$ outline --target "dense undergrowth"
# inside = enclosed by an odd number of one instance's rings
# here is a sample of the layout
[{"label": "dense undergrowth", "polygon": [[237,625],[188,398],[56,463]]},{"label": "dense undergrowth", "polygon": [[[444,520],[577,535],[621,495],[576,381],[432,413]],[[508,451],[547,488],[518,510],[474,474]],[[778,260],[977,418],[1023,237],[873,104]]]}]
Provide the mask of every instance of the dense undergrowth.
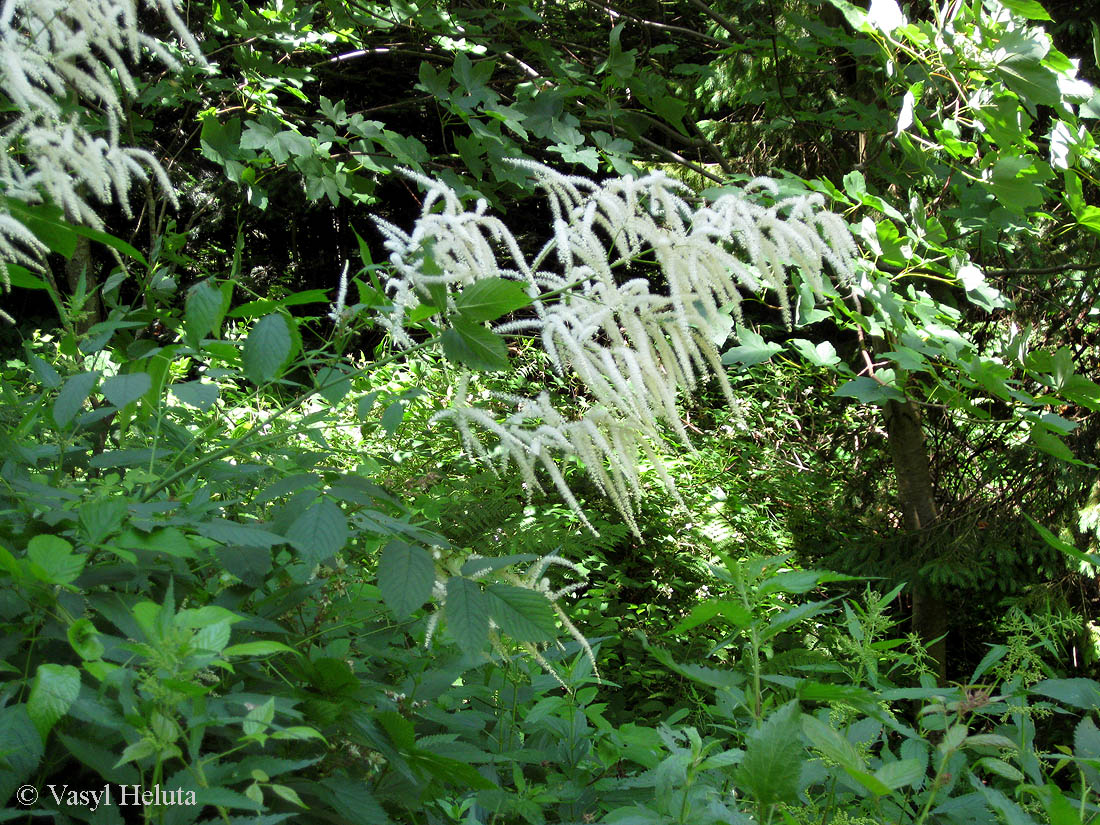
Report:
[{"label": "dense undergrowth", "polygon": [[[242,306],[228,327],[229,289],[204,281],[191,290],[183,316],[160,311],[170,344],[134,335],[128,320],[78,333],[36,334],[3,364],[4,456],[0,494],[0,643],[5,671],[0,727],[0,797],[28,784],[41,790],[35,812],[57,821],[450,823],[773,823],[1088,822],[1094,815],[1100,736],[1089,714],[1100,705],[1100,685],[1051,671],[1050,627],[988,647],[981,663],[951,686],[936,685],[920,644],[891,616],[900,590],[808,567],[825,542],[876,529],[873,515],[844,527],[830,522],[823,505],[846,489],[830,471],[830,454],[774,433],[812,412],[794,410],[794,367],[759,368],[738,379],[757,388],[736,411],[701,404],[692,426],[709,436],[696,453],[667,453],[684,500],[657,493],[643,499],[636,537],[575,468],[567,470],[597,535],[553,495],[528,496],[518,481],[467,458],[454,432],[429,420],[447,397],[450,366],[431,353],[354,362],[324,345],[301,349],[324,325],[283,308],[319,298],[306,293]],[[75,804],[57,789],[97,789],[106,784],[178,791],[183,804],[99,808]],[[509,392],[546,369],[532,352],[526,367],[485,386]],[[283,333],[298,357],[268,359]]]}]

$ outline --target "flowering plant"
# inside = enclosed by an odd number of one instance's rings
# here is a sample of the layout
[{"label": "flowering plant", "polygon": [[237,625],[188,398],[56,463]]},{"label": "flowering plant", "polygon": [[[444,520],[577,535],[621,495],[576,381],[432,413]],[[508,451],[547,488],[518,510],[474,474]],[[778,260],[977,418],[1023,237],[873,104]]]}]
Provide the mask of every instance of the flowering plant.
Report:
[{"label": "flowering plant", "polygon": [[[178,59],[165,44],[138,29],[136,0],[5,0],[0,6],[0,41],[3,53],[0,63],[0,89],[16,112],[0,131],[0,223],[0,283],[8,287],[7,261],[37,267],[46,248],[11,211],[11,201],[31,205],[46,203],[64,209],[67,220],[98,228],[103,225],[90,201],[107,204],[116,198],[127,217],[131,214],[129,193],[134,183],[156,179],[164,196],[174,202],[175,195],[161,164],[149,151],[120,144],[120,121],[123,116],[122,96],[138,92],[126,61],[136,62],[145,49],[173,70],[179,67]],[[193,58],[204,63],[201,50],[169,0],[145,0],[145,5],[162,13]],[[96,109],[105,116],[105,132],[92,130],[82,113],[87,107]]]},{"label": "flowering plant", "polygon": [[[762,178],[751,181],[742,192],[726,191],[708,203],[694,205],[691,189],[659,172],[597,183],[526,161],[513,161],[533,173],[551,208],[552,232],[532,258],[527,256],[510,228],[481,201],[468,211],[456,191],[439,181],[412,174],[428,191],[411,234],[379,219],[394,269],[386,287],[393,302],[377,316],[400,347],[414,343],[407,328],[411,311],[426,302],[434,304],[484,348],[505,350],[499,335],[520,334],[538,338],[556,371],[577,377],[591,394],[592,407],[576,421],[561,416],[545,393],[534,399],[500,394],[495,399],[512,409],[503,420],[469,401],[471,372],[466,369],[457,380],[450,407],[436,416],[454,422],[470,452],[518,469],[530,493],[540,488],[535,471],[541,465],[565,500],[584,519],[559,465],[563,458],[576,458],[637,534],[634,505],[641,490],[636,460],[645,453],[670,493],[676,489],[653,446],[662,424],[688,442],[677,408],[677,393],[693,391],[702,379],[714,377],[731,403],[734,397],[722,367],[713,329],[726,311],[739,320],[742,290],[775,294],[789,322],[788,281],[793,268],[815,297],[825,295],[831,278],[845,282],[852,277],[857,251],[845,221],[822,208],[823,198],[815,193],[780,198],[775,182]],[[518,283],[526,291],[530,312],[494,325],[492,337],[472,329],[462,314],[463,292],[488,279]],[[631,266],[645,259],[660,272],[668,288],[658,293],[649,278],[631,276]]]}]

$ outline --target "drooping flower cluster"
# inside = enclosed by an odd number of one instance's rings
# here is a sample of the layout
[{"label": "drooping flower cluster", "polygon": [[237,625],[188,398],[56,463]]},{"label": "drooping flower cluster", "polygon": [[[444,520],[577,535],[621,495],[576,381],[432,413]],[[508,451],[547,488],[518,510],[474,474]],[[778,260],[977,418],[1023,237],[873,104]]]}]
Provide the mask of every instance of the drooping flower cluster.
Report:
[{"label": "drooping flower cluster", "polygon": [[[102,224],[91,202],[105,204],[117,199],[126,214],[130,213],[129,194],[133,184],[155,178],[166,198],[175,198],[163,168],[152,154],[144,150],[121,145],[122,95],[134,95],[138,90],[126,63],[138,60],[145,49],[171,68],[179,68],[175,56],[163,43],[139,30],[136,0],[3,0],[0,11],[0,89],[17,111],[0,132],[0,188],[5,197],[30,204],[47,202],[64,209],[68,219],[98,228]],[[34,266],[45,249],[8,210],[0,205],[0,280],[5,280],[4,261]],[[187,49],[199,62],[204,62],[199,45],[187,29],[170,0],[145,0],[145,5],[162,13]],[[91,132],[82,116],[84,106],[93,108],[105,115],[105,129]]]},{"label": "drooping flower cluster", "polygon": [[[677,397],[713,375],[732,404],[732,392],[721,365],[714,332],[725,312],[739,318],[742,292],[775,294],[789,320],[789,272],[797,268],[804,284],[818,297],[827,291],[831,279],[849,280],[857,253],[845,221],[824,209],[820,195],[779,196],[775,183],[763,178],[695,207],[689,188],[658,172],[639,178],[625,177],[601,183],[562,175],[542,165],[516,161],[532,172],[548,199],[552,220],[551,238],[529,259],[506,224],[490,213],[484,200],[468,211],[457,193],[438,181],[414,175],[427,189],[421,215],[410,234],[379,220],[395,270],[386,287],[394,303],[378,317],[398,345],[411,345],[405,319],[428,295],[436,302],[442,288],[451,312],[459,289],[491,276],[524,283],[533,305],[527,316],[496,325],[497,333],[537,336],[556,371],[577,377],[589,391],[593,405],[580,420],[568,421],[556,411],[546,394],[536,399],[497,397],[514,410],[500,421],[488,410],[468,403],[468,376],[457,382],[452,406],[438,416],[455,422],[469,450],[518,468],[530,490],[538,487],[536,468],[543,468],[567,502],[581,513],[558,464],[564,456],[576,458],[636,531],[632,507],[641,491],[636,466],[639,454],[646,454],[668,488],[675,491],[653,448],[662,424],[688,442],[677,408]],[[661,274],[665,287],[655,292],[652,280],[634,273],[646,266]],[[482,438],[496,436],[491,448]]]}]

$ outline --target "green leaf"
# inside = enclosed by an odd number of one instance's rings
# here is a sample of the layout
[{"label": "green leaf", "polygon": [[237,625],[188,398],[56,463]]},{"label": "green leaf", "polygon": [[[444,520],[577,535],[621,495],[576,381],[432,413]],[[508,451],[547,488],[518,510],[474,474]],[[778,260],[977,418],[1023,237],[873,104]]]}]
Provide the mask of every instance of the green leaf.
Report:
[{"label": "green leaf", "polygon": [[49,363],[32,354],[28,356],[28,361],[35,375],[45,388],[51,389],[55,389],[61,385],[62,379],[56,370]]},{"label": "green leaf", "polygon": [[1072,545],[1052,533],[1025,513],[1024,516],[1049,546],[1053,547],[1076,561],[1095,566],[1100,566],[1100,556],[1092,554],[1085,554]]},{"label": "green leaf", "polygon": [[64,716],[75,701],[80,691],[80,674],[77,667],[47,663],[38,666],[35,677],[32,683],[27,704],[27,713],[44,742],[55,723]]},{"label": "green leaf", "polygon": [[71,259],[76,249],[77,237],[85,237],[103,244],[139,262],[144,266],[148,266],[148,262],[140,252],[123,240],[104,232],[87,227],[71,224],[62,219],[62,210],[54,206],[42,205],[33,206],[11,199],[4,199],[9,212],[23,224],[53,251]]},{"label": "green leaf", "polygon": [[254,384],[262,384],[272,380],[289,361],[293,353],[293,341],[287,320],[281,313],[273,313],[262,318],[251,330],[244,344],[242,359],[246,375]]},{"label": "green leaf", "polygon": [[734,627],[743,627],[751,623],[752,615],[744,606],[736,602],[725,600],[711,600],[695,605],[686,617],[680,620],[673,629],[673,633],[683,633],[699,625],[719,616]]},{"label": "green leaf", "polygon": [[1090,760],[1100,760],[1100,731],[1090,717],[1086,716],[1078,724],[1074,731],[1073,744],[1073,752],[1076,759],[1080,760],[1078,764],[1094,791],[1100,789],[1100,772],[1094,764],[1090,764]]},{"label": "green leaf", "polygon": [[220,289],[214,286],[211,280],[207,279],[198,283],[189,290],[185,306],[185,337],[190,346],[197,346],[199,341],[218,328],[228,307],[227,295]]},{"label": "green leaf", "polygon": [[461,316],[472,322],[492,321],[527,305],[532,301],[518,282],[495,277],[477,281],[463,289],[456,299],[455,304]]},{"label": "green leaf", "polygon": [[318,564],[330,558],[343,548],[347,541],[349,533],[346,516],[338,505],[327,499],[322,499],[310,505],[286,530],[286,536],[298,551],[301,558],[311,564]]},{"label": "green leaf", "polygon": [[89,618],[79,618],[68,628],[67,635],[68,639],[74,651],[85,661],[94,661],[100,659],[105,649],[99,638],[99,634]]},{"label": "green leaf", "polygon": [[476,582],[459,576],[450,578],[447,583],[446,592],[445,614],[449,631],[464,651],[470,654],[480,652],[486,644],[489,628],[489,609],[488,600],[481,588]]},{"label": "green leaf", "polygon": [[121,527],[127,513],[127,501],[121,497],[110,499],[99,499],[87,502],[79,507],[79,521],[85,532],[89,543],[98,544]]},{"label": "green leaf", "polygon": [[404,619],[421,606],[430,598],[435,579],[435,566],[430,554],[425,550],[395,539],[389,542],[382,552],[378,569],[378,583],[383,599],[398,620]]},{"label": "green leaf", "polygon": [[835,762],[842,767],[857,770],[865,769],[865,764],[857,749],[840,733],[832,727],[813,716],[805,714],[801,718],[801,729],[811,744],[815,748],[825,757]]},{"label": "green leaf", "polygon": [[74,554],[70,543],[64,539],[52,535],[42,534],[32,538],[28,544],[27,556],[31,563],[31,572],[38,578],[50,584],[61,585],[71,584],[81,574],[87,558],[82,554]]},{"label": "green leaf", "polygon": [[332,809],[340,812],[341,817],[350,825],[388,825],[391,821],[382,807],[374,798],[365,782],[361,779],[353,779],[345,776],[338,775],[326,777],[320,781],[318,793],[324,797]]},{"label": "green leaf", "polygon": [[217,385],[198,380],[171,385],[169,389],[182,403],[195,407],[203,412],[209,409],[216,401],[219,395],[219,389]]},{"label": "green leaf", "polygon": [[916,758],[909,758],[887,763],[874,772],[874,777],[892,790],[916,785],[924,779],[925,773],[925,767],[923,762]]},{"label": "green leaf", "polygon": [[40,762],[44,753],[43,741],[29,717],[26,704],[14,704],[0,709],[0,799],[9,800],[20,784],[25,783]]},{"label": "green leaf", "polygon": [[267,549],[287,541],[284,537],[256,526],[241,524],[222,519],[214,519],[209,522],[198,525],[194,528],[203,536],[228,545],[242,545],[248,547]]},{"label": "green leaf", "polygon": [[772,713],[762,725],[749,735],[744,758],[735,775],[736,783],[762,806],[785,802],[796,804],[803,759],[803,748],[799,734],[800,727],[797,701],[791,701]]},{"label": "green leaf", "polygon": [[319,369],[315,379],[319,394],[331,405],[336,405],[346,396],[351,389],[351,382],[347,375],[347,369],[341,366],[332,366]]},{"label": "green leaf", "polygon": [[728,349],[722,354],[721,363],[726,364],[740,363],[745,366],[749,366],[766,361],[773,355],[783,349],[782,345],[774,342],[766,342],[758,333],[738,326],[736,333],[740,345]]},{"label": "green leaf", "polygon": [[444,354],[451,361],[479,371],[503,371],[509,368],[506,343],[503,338],[480,324],[469,320],[463,316],[451,318],[451,326],[441,335]]},{"label": "green leaf", "polygon": [[1049,679],[1042,681],[1030,688],[1031,693],[1047,697],[1071,706],[1088,710],[1094,710],[1100,708],[1100,684],[1090,679],[1080,678],[1068,678],[1066,679]]},{"label": "green leaf", "polygon": [[78,374],[69,378],[59,392],[53,406],[53,417],[57,425],[61,427],[67,426],[81,409],[100,378],[100,371],[93,371]]},{"label": "green leaf", "polygon": [[130,374],[116,375],[105,380],[101,387],[101,391],[109,402],[115,406],[121,408],[132,402],[136,401],[150,389],[152,382],[151,376],[143,371]]},{"label": "green leaf", "polygon": [[248,642],[225,647],[221,652],[223,656],[263,656],[286,652],[295,653],[294,649],[282,643],[271,640]]},{"label": "green leaf", "polygon": [[867,376],[860,376],[847,382],[839,387],[833,394],[838,397],[852,397],[864,403],[883,404],[890,400],[903,401],[904,397],[898,390],[892,387],[886,386]]},{"label": "green leaf", "polygon": [[1000,0],[1001,5],[1018,15],[1028,19],[1049,21],[1052,19],[1040,3],[1033,0]]},{"label": "green leaf", "polygon": [[552,640],[556,634],[556,622],[552,605],[542,592],[497,582],[489,585],[486,592],[491,617],[505,634],[516,640],[528,642],[540,642]]}]

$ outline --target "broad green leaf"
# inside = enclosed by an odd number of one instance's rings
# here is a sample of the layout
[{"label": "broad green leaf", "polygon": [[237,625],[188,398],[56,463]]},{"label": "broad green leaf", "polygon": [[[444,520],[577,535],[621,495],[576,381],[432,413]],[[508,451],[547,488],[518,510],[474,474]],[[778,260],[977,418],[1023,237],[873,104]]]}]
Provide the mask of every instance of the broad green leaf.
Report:
[{"label": "broad green leaf", "polygon": [[1050,21],[1051,17],[1039,2],[1035,0],[1000,0],[1001,5],[1013,12],[1028,19]]},{"label": "broad green leaf", "polygon": [[281,313],[273,313],[262,318],[251,330],[244,344],[242,359],[246,375],[254,384],[263,384],[275,378],[282,368],[291,358],[293,351],[293,341],[287,320]]},{"label": "broad green leaf", "polygon": [[101,391],[109,402],[115,406],[121,408],[132,402],[137,400],[150,389],[152,382],[151,376],[144,372],[135,372],[137,373],[116,375],[105,380],[101,387]]},{"label": "broad green leaf", "polygon": [[325,367],[318,370],[315,380],[319,394],[330,404],[335,405],[342,401],[351,388],[351,382],[347,375],[347,370],[339,366]]},{"label": "broad green leaf", "polygon": [[262,548],[266,549],[287,542],[286,538],[257,526],[241,524],[222,519],[214,519],[209,522],[197,525],[195,529],[202,535],[228,545],[243,545],[249,547]]},{"label": "broad green leaf", "polygon": [[286,534],[291,543],[298,551],[301,558],[312,564],[322,563],[334,555],[343,548],[347,541],[349,533],[346,516],[338,505],[327,499],[322,499],[312,504],[298,516],[288,529]]},{"label": "broad green leaf", "polygon": [[748,625],[752,620],[752,615],[744,606],[739,603],[727,600],[710,600],[694,606],[687,616],[680,620],[673,629],[673,633],[683,633],[695,627],[716,617],[720,617],[734,627],[742,627]]},{"label": "broad green leaf", "polygon": [[0,783],[0,799],[9,800],[19,786],[28,780],[44,755],[43,741],[29,715],[26,704],[13,704],[0,709]]},{"label": "broad green leaf", "polygon": [[99,634],[89,618],[79,618],[68,628],[67,635],[68,639],[73,649],[83,660],[92,661],[100,659],[105,649],[99,638]]},{"label": "broad green leaf", "polygon": [[389,404],[386,408],[380,420],[380,424],[387,434],[391,436],[396,432],[404,417],[406,407],[406,403],[402,400],[398,400]]},{"label": "broad green leaf", "polygon": [[53,406],[53,417],[58,426],[64,427],[69,424],[81,409],[101,376],[99,370],[77,374],[69,378],[59,392]]},{"label": "broad green leaf", "polygon": [[1090,764],[1090,760],[1100,760],[1100,731],[1090,717],[1086,716],[1076,726],[1073,739],[1073,754],[1079,761],[1078,765],[1083,772],[1086,779],[1094,790],[1100,790],[1100,773],[1095,762]]},{"label": "broad green leaf", "polygon": [[185,326],[187,342],[196,347],[200,340],[206,337],[219,326],[227,308],[228,301],[223,291],[214,286],[211,280],[207,279],[198,283],[188,291],[185,307]]},{"label": "broad green leaf", "polygon": [[924,779],[925,773],[925,765],[921,760],[913,758],[886,763],[874,772],[874,776],[891,790],[895,790],[916,785]]},{"label": "broad green leaf", "polygon": [[773,355],[783,349],[783,345],[772,342],[766,342],[758,333],[738,326],[736,333],[737,338],[741,343],[737,346],[728,349],[722,354],[721,363],[726,364],[740,363],[744,366],[749,366],[766,361]]},{"label": "broad green leaf", "polygon": [[169,389],[179,400],[185,404],[195,407],[200,410],[205,411],[211,407],[217,400],[219,395],[219,389],[217,385],[197,380],[171,385]]},{"label": "broad green leaf", "polygon": [[381,553],[378,569],[378,585],[384,601],[398,620],[404,619],[421,606],[430,598],[435,580],[435,565],[430,554],[425,550],[395,539],[389,542]]},{"label": "broad green leaf", "polygon": [[864,403],[883,404],[890,400],[903,401],[905,396],[893,387],[887,386],[867,376],[860,376],[847,382],[839,387],[833,394],[838,397],[852,397]]},{"label": "broad green leaf", "polygon": [[825,757],[843,767],[855,770],[865,770],[865,764],[857,749],[840,733],[814,716],[803,714],[801,718],[801,729],[811,744],[815,748]]},{"label": "broad green leaf", "polygon": [[140,252],[123,240],[107,233],[87,227],[68,223],[62,219],[62,212],[58,207],[47,205],[29,205],[13,199],[5,199],[6,209],[53,251],[71,259],[76,249],[77,237],[82,236],[114,249],[146,266],[148,262]]},{"label": "broad green leaf", "polygon": [[27,712],[44,742],[55,723],[65,715],[75,701],[80,691],[80,673],[77,667],[47,663],[39,665],[32,683],[27,704]]},{"label": "broad green leaf", "polygon": [[518,641],[533,642],[549,641],[556,636],[556,620],[552,605],[544,594],[527,588],[497,582],[489,585],[486,591],[490,616],[505,634]]},{"label": "broad green leaf", "polygon": [[449,579],[446,586],[445,614],[449,631],[462,649],[469,654],[480,652],[486,645],[489,628],[489,606],[487,597],[477,583],[464,577],[457,576]]},{"label": "broad green leaf", "polygon": [[451,326],[441,335],[444,354],[451,361],[479,371],[503,371],[509,368],[507,347],[503,338],[485,327],[462,316],[450,319]]},{"label": "broad green leaf", "polygon": [[816,366],[829,367],[839,364],[841,360],[837,354],[832,343],[828,341],[823,341],[815,345],[811,341],[804,339],[794,339],[789,342],[807,361]]},{"label": "broad green leaf", "polygon": [[83,554],[74,554],[72,546],[67,540],[55,536],[43,534],[34,537],[28,542],[27,556],[31,563],[31,573],[43,581],[56,585],[68,585],[78,578],[83,569],[86,559]]},{"label": "broad green leaf", "polygon": [[63,384],[60,376],[53,366],[37,356],[30,354],[28,357],[28,361],[35,375],[45,388],[51,389],[55,389]]},{"label": "broad green leaf", "polygon": [[804,753],[800,735],[798,703],[792,700],[773,712],[763,724],[749,735],[743,759],[735,775],[736,784],[755,799],[758,804],[795,803],[797,800]]},{"label": "broad green leaf", "polygon": [[11,286],[15,287],[39,290],[48,290],[49,286],[43,279],[23,267],[8,262],[6,265]]},{"label": "broad green leaf", "polygon": [[96,499],[81,505],[78,510],[80,523],[85,532],[88,541],[93,544],[98,544],[112,534],[118,531],[126,517],[127,507],[127,502],[124,498]]},{"label": "broad green leaf", "polygon": [[473,322],[492,321],[515,310],[528,305],[531,300],[521,285],[514,281],[496,277],[477,281],[463,289],[456,299],[455,304],[461,316]]}]

